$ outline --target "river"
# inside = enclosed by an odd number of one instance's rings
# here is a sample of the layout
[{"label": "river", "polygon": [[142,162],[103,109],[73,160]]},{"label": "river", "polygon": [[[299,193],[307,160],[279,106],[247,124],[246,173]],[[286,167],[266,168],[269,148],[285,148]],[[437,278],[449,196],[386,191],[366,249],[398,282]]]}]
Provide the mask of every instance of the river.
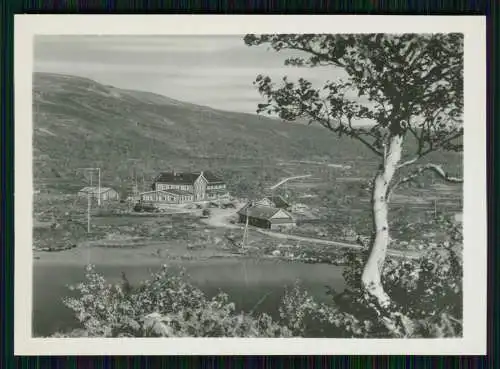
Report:
[{"label": "river", "polygon": [[[277,318],[279,304],[283,295],[285,286],[291,286],[296,280],[300,280],[304,288],[319,301],[328,301],[329,297],[326,293],[326,286],[338,290],[343,289],[342,267],[323,264],[308,264],[269,260],[241,259],[211,259],[202,261],[191,261],[181,263],[193,283],[210,296],[221,290],[229,294],[231,301],[235,302],[237,310],[265,312]],[[65,331],[80,327],[70,311],[62,304],[61,297],[68,295],[67,285],[83,281],[84,268],[79,264],[34,263],[33,301],[33,336],[48,336],[57,331]],[[108,281],[119,282],[123,271],[132,284],[147,279],[152,271],[157,271],[160,265],[100,265],[96,263],[96,270],[105,276]],[[255,309],[255,304],[265,296],[264,300]]]}]

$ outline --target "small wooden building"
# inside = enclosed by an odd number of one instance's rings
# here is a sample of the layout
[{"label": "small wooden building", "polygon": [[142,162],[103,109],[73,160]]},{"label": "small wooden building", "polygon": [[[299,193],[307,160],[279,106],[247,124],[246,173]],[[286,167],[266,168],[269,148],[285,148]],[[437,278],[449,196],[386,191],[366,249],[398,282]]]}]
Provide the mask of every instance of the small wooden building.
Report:
[{"label": "small wooden building", "polygon": [[89,196],[93,199],[99,199],[99,190],[100,192],[100,197],[101,201],[119,200],[120,196],[118,192],[112,188],[106,187],[92,187],[84,187],[78,192],[78,196],[85,197],[89,197]]},{"label": "small wooden building", "polygon": [[286,228],[295,226],[295,221],[290,213],[283,209],[259,205],[252,205],[249,203],[238,211],[239,219],[239,223],[246,223],[248,216],[248,224],[256,227],[274,230],[284,227]]},{"label": "small wooden building", "polygon": [[291,205],[281,196],[277,195],[279,196],[267,196],[260,200],[254,204],[259,205],[271,207],[282,209],[289,209]]}]

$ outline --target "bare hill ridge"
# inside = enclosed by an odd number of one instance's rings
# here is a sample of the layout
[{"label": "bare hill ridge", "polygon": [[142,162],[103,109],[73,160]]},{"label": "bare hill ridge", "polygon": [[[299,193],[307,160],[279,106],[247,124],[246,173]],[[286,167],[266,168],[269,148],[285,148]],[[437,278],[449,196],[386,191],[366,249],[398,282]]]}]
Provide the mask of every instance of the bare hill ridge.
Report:
[{"label": "bare hill ridge", "polygon": [[343,164],[365,158],[370,161],[374,159],[371,153],[363,146],[354,140],[340,139],[323,128],[283,122],[277,120],[256,115],[216,110],[211,108],[183,102],[153,93],[120,89],[80,77],[56,74],[34,73],[33,83],[34,145],[34,171],[35,181],[73,181],[78,167],[100,166],[110,182],[120,182],[137,174],[149,177],[160,171],[172,169],[181,170],[190,170],[244,167],[245,163],[269,164],[277,160],[323,160]]}]

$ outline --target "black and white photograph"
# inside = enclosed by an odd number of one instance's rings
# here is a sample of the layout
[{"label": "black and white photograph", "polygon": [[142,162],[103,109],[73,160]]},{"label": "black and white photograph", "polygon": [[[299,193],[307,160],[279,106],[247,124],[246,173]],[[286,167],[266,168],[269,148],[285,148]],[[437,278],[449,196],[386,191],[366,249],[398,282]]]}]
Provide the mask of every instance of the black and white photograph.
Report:
[{"label": "black and white photograph", "polygon": [[450,353],[480,353],[486,342],[486,288],[485,65],[484,24],[478,16],[454,20],[402,21],[391,30],[384,16],[370,28],[370,17],[340,22],[305,16],[303,29],[290,19],[283,27],[261,16],[262,31],[249,16],[218,24],[191,19],[175,34],[174,22],[142,20],[142,33],[138,23],[105,31],[106,19],[72,21],[54,16],[37,28],[24,19],[31,44],[17,47],[16,56],[27,53],[16,73],[16,307],[24,351],[49,349],[80,341],[83,350],[128,350],[140,355],[141,337],[174,354],[172,339],[182,338],[183,352],[203,352],[216,341],[194,340],[189,351],[189,339],[225,339],[238,352],[281,352],[314,353],[440,353],[438,346]]}]

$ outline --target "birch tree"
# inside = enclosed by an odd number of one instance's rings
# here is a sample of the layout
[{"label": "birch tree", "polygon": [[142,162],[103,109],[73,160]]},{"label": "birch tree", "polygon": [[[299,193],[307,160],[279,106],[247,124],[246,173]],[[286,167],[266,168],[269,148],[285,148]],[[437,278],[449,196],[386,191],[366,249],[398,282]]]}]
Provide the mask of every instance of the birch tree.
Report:
[{"label": "birch tree", "polygon": [[441,165],[423,160],[431,153],[439,150],[462,151],[463,123],[463,34],[277,34],[273,35],[246,35],[244,41],[249,46],[266,45],[276,52],[293,50],[302,56],[285,58],[284,65],[299,67],[332,67],[332,76],[341,72],[342,76],[329,81],[322,86],[316,86],[301,77],[295,83],[286,77],[279,83],[274,83],[269,76],[258,75],[254,83],[266,101],[258,106],[257,112],[278,115],[282,120],[291,121],[306,118],[310,124],[319,124],[339,136],[345,136],[358,141],[379,159],[379,166],[373,170],[372,195],[373,239],[361,278],[361,284],[368,296],[375,298],[380,307],[388,308],[392,301],[382,286],[381,275],[389,243],[388,205],[391,193],[400,185],[430,171],[447,181],[462,182],[461,178],[450,175]]}]

